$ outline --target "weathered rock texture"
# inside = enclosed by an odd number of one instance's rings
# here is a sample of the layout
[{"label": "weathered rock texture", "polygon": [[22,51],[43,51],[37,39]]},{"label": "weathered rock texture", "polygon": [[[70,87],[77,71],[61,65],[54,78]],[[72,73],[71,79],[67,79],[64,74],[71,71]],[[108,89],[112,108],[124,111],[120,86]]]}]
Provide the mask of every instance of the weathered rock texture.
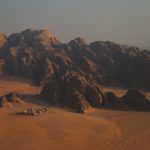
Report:
[{"label": "weathered rock texture", "polygon": [[[145,95],[141,92],[135,89],[130,89],[132,90],[128,90],[126,94],[122,97],[123,103],[129,107],[129,108],[134,109],[142,110],[146,109],[146,107],[148,100],[147,100]],[[150,111],[150,108],[149,109]]]},{"label": "weathered rock texture", "polygon": [[102,104],[102,98],[103,94],[99,86],[93,83],[92,83],[85,78],[82,73],[73,72],[71,71],[72,72],[67,72],[62,79],[61,79],[59,83],[58,81],[53,79],[54,80],[49,81],[43,88],[40,95],[44,98],[46,99],[53,104],[59,103],[63,103],[65,105],[78,110],[78,111],[83,112],[91,106],[95,107],[100,108]]},{"label": "weathered rock texture", "polygon": [[141,110],[150,111],[150,102],[146,97],[143,92],[140,91],[136,89],[130,89],[132,90],[128,90],[125,95],[121,97],[117,97],[114,93],[110,92],[106,92],[105,95],[105,99],[103,101],[103,106],[106,107],[114,109],[127,110]]},{"label": "weathered rock texture", "polygon": [[[61,102],[72,107],[79,108],[81,111],[91,106],[100,108],[104,101],[102,101],[105,96],[101,93],[100,85],[119,86],[123,87],[150,90],[150,51],[146,50],[140,50],[139,48],[119,45],[115,43],[107,41],[97,41],[89,44],[82,38],[76,38],[67,44],[61,43],[53,34],[46,30],[36,30],[28,29],[19,33],[15,33],[7,37],[3,34],[0,34],[0,76],[13,75],[27,78],[39,84],[45,85],[41,95],[49,99],[53,103]],[[108,105],[111,107],[118,107],[119,104],[115,102],[116,97],[112,94],[108,93],[106,94],[107,100],[104,105]],[[126,103],[129,103],[125,100]]]},{"label": "weathered rock texture", "polygon": [[117,97],[113,92],[106,92],[105,94],[105,98],[103,102],[103,106],[106,107],[114,109],[123,109],[123,107],[122,98]]},{"label": "weathered rock texture", "polygon": [[119,45],[112,42],[106,41],[107,42],[101,41],[93,42],[89,44],[82,38],[76,38],[72,40],[67,44],[61,43],[53,34],[46,30],[36,30],[28,29],[19,33],[15,33],[7,37],[3,34],[0,34],[0,75],[10,75],[21,76],[33,80],[39,84],[44,83],[55,78],[59,82],[67,72],[67,71],[82,72],[87,80],[92,80],[99,84],[116,86],[120,86],[130,88],[138,88],[143,89],[150,90],[150,51],[144,50],[141,51],[139,48]]},{"label": "weathered rock texture", "polygon": [[15,92],[11,92],[11,93],[5,95],[1,97],[0,98],[0,107],[3,107],[9,105],[11,103],[22,103],[21,99],[17,96]]}]

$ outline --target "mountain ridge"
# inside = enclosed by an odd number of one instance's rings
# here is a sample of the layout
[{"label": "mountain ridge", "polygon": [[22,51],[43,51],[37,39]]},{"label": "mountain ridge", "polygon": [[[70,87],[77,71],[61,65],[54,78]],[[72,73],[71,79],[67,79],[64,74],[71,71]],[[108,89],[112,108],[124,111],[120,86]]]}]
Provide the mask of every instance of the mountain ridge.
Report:
[{"label": "mountain ridge", "polygon": [[113,42],[107,41],[95,41],[88,44],[83,38],[79,37],[74,39],[67,43],[63,43],[50,32],[47,30],[41,30],[27,29],[18,33],[14,33],[7,37],[3,34],[0,34],[0,72],[1,76],[10,75],[19,76],[27,78],[33,80],[39,84],[44,83],[44,84],[53,79],[61,80],[67,72],[81,72],[86,79],[91,80],[101,85],[112,86],[119,86],[127,88],[137,88],[146,90],[150,90],[150,78],[149,80],[150,73],[149,69],[150,63],[150,51],[146,50],[142,50],[137,47],[120,45]]}]

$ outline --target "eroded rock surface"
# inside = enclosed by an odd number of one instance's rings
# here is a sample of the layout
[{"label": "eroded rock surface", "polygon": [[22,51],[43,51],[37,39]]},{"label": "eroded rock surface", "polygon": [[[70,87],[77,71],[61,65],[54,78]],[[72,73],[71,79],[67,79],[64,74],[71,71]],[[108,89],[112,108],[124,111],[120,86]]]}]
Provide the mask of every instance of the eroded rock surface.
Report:
[{"label": "eroded rock surface", "polygon": [[[33,82],[44,86],[44,87],[40,95],[54,104],[59,102],[71,107],[74,107],[81,110],[84,110],[91,106],[99,108],[105,103],[106,106],[118,108],[121,104],[116,103],[115,99],[119,99],[115,95],[108,93],[104,96],[100,87],[101,85],[110,86],[119,86],[127,88],[135,88],[139,89],[150,90],[150,51],[146,50],[142,50],[136,47],[124,46],[108,41],[96,41],[89,44],[85,39],[78,37],[65,44],[60,42],[52,33],[47,30],[40,30],[28,29],[18,33],[14,33],[7,37],[3,34],[0,34],[0,76],[7,76],[7,75],[23,77],[32,80]],[[130,98],[126,95],[123,99],[124,104],[131,105],[125,97]],[[143,106],[143,102],[139,102],[135,101],[135,103],[139,103]],[[103,101],[106,95],[107,100]],[[132,107],[138,107],[137,105]]]},{"label": "eroded rock surface", "polygon": [[150,62],[150,51],[146,50],[141,50],[136,47],[125,46],[121,45],[108,41],[98,41],[88,44],[85,39],[79,37],[72,40],[66,44],[60,42],[52,33],[47,30],[40,30],[28,29],[18,33],[14,33],[7,37],[3,34],[0,34],[0,76],[11,75],[24,77],[30,79],[39,84],[44,84],[53,79],[61,80],[62,77],[69,71],[78,72],[76,73],[82,72],[87,80],[92,80],[98,84],[113,86],[120,86],[128,88],[136,88],[141,89],[150,90],[150,68],[149,70]]},{"label": "eroded rock surface", "polygon": [[66,74],[65,74],[63,79],[61,79],[61,82],[56,81],[58,80],[53,80],[46,84],[43,88],[40,95],[44,98],[46,99],[53,104],[54,103],[61,103],[72,108],[76,109],[81,112],[83,112],[92,106],[95,107],[100,108],[102,104],[102,98],[103,94],[101,91],[100,87],[97,86],[99,85],[93,84],[87,80],[86,79],[82,73],[71,72]]},{"label": "eroded rock surface", "polygon": [[[140,110],[144,110],[146,108],[147,102],[146,96],[140,91],[139,91],[135,89],[130,89],[132,90],[128,90],[126,94],[122,97],[123,101],[124,104],[128,106],[128,107],[132,109],[133,108],[138,110],[142,109]],[[150,108],[149,109],[150,111]]]},{"label": "eroded rock surface", "polygon": [[6,106],[10,103],[22,103],[21,99],[19,98],[15,92],[12,92],[10,93],[0,97],[0,107],[2,107]]}]

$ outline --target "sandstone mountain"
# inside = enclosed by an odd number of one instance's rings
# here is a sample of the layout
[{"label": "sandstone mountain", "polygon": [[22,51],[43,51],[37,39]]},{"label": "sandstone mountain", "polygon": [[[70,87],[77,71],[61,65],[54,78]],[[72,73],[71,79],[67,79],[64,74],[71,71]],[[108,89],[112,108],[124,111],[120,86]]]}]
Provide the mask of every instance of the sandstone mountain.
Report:
[{"label": "sandstone mountain", "polygon": [[67,44],[60,42],[53,34],[46,30],[36,30],[28,29],[18,33],[14,33],[7,37],[3,34],[0,34],[0,76],[7,76],[7,75],[23,77],[31,80],[35,83],[45,85],[40,95],[44,97],[54,104],[60,102],[68,106],[79,109],[81,112],[91,106],[96,107],[106,106],[108,107],[115,108],[123,107],[122,102],[129,105],[126,96],[119,103],[119,98],[112,93],[103,94],[100,85],[113,86],[117,86],[127,88],[135,88],[147,90],[150,90],[150,51],[146,50],[140,50],[140,48],[121,45],[108,41],[98,41],[88,44],[84,39],[79,37],[72,40]]},{"label": "sandstone mountain", "polygon": [[141,89],[150,90],[150,51],[145,50],[141,51],[139,48],[135,47],[123,46],[112,42],[106,41],[98,41],[88,44],[85,40],[81,38],[77,38],[71,41],[67,44],[61,43],[53,34],[46,30],[36,30],[28,29],[19,33],[15,33],[7,37],[3,34],[0,34],[0,76],[10,75],[19,76],[23,77],[28,78],[39,84],[46,83],[51,80],[55,80],[59,83],[64,78],[66,74],[70,74],[70,72],[80,73],[86,80],[94,82],[101,85],[118,86],[130,88],[137,88]]}]

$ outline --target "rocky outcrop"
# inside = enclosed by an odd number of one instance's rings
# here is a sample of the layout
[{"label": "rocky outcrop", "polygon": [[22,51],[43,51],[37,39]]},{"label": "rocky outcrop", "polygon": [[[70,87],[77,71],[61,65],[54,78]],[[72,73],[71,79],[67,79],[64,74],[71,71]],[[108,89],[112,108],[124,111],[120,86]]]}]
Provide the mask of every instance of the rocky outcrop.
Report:
[{"label": "rocky outcrop", "polygon": [[[126,94],[122,97],[123,101],[123,103],[129,107],[129,108],[134,109],[142,110],[142,109],[144,110],[146,106],[147,102],[147,100],[144,94],[141,92],[135,89],[130,89],[132,90],[128,90]],[[150,111],[150,108],[149,109]]]},{"label": "rocky outcrop", "polygon": [[2,33],[0,33],[0,48],[3,47],[7,40],[7,37]]},{"label": "rocky outcrop", "polygon": [[46,84],[43,88],[42,93],[41,91],[41,96],[50,102],[50,103],[55,104],[59,102],[60,102],[60,83],[59,85],[58,81],[54,80],[50,81],[48,81],[50,82]]},{"label": "rocky outcrop", "polygon": [[126,92],[126,94],[121,97],[116,96],[113,92],[107,92],[106,91],[105,96],[103,100],[103,106],[109,108],[113,109],[126,110],[135,110],[150,111],[150,102],[142,92],[136,89],[131,89]]},{"label": "rocky outcrop", "polygon": [[17,96],[15,92],[11,92],[11,93],[5,95],[1,97],[0,98],[0,107],[3,107],[8,105],[6,104],[13,103],[21,103],[21,101],[19,97]]},{"label": "rocky outcrop", "polygon": [[83,73],[79,72],[81,73],[74,72],[70,71],[72,72],[67,72],[59,82],[56,79],[48,82],[43,88],[40,95],[41,96],[53,104],[60,103],[61,103],[74,109],[76,109],[80,112],[83,112],[92,106],[95,107],[100,108],[102,104],[102,97],[103,95],[99,86],[90,82],[90,81],[85,78]]},{"label": "rocky outcrop", "polygon": [[50,32],[47,30],[34,30],[28,29],[30,30],[26,30],[22,32],[22,34],[25,38],[25,40],[29,43],[36,49],[50,50],[51,47],[60,43],[56,37]]},{"label": "rocky outcrop", "polygon": [[101,89],[98,85],[91,83],[85,79],[82,75],[82,74],[71,73],[61,82],[51,81],[45,85],[40,95],[41,96],[48,101],[53,104],[62,103],[62,104],[70,107],[79,111],[79,112],[83,112],[90,108],[91,107],[99,108],[104,107],[111,109],[120,110],[137,110],[150,111],[150,102],[145,96],[143,93],[135,89],[129,90],[127,92],[124,96],[120,97],[116,96],[113,92],[109,92],[103,93]]},{"label": "rocky outcrop", "polygon": [[101,108],[103,101],[104,97],[102,92],[99,86],[90,84],[90,85],[87,86],[86,91],[86,96],[87,100],[91,105],[92,106],[97,108]]},{"label": "rocky outcrop", "polygon": [[76,89],[75,89],[72,87],[68,92],[67,90],[64,94],[64,98],[63,96],[62,102],[63,104],[79,111],[79,112],[83,112],[89,108],[90,108],[90,104],[86,101],[85,97]]},{"label": "rocky outcrop", "polygon": [[146,50],[141,51],[138,47],[123,46],[109,41],[99,41],[93,42],[89,44],[84,39],[79,37],[72,40],[67,44],[63,44],[50,32],[46,30],[40,30],[28,29],[18,33],[14,33],[7,37],[3,34],[0,34],[0,76],[11,75],[24,77],[30,79],[39,84],[44,84],[54,79],[61,81],[64,76],[68,71],[72,71],[77,73],[82,72],[87,80],[91,80],[99,85],[120,86],[128,88],[136,88],[141,89],[150,90],[150,68],[149,70],[150,62],[150,52]]},{"label": "rocky outcrop", "polygon": [[104,107],[106,107],[114,109],[123,109],[123,105],[124,106],[122,102],[122,98],[117,97],[113,92],[106,92],[105,94],[105,98],[103,104]]}]

